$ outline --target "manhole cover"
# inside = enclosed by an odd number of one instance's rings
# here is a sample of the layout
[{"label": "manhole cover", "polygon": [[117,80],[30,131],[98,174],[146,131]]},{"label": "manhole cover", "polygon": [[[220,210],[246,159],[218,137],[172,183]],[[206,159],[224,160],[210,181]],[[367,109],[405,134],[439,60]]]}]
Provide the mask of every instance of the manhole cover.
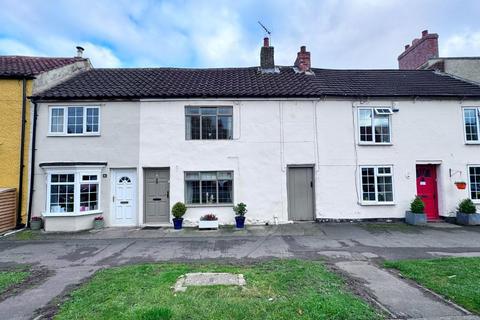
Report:
[{"label": "manhole cover", "polygon": [[200,286],[223,285],[231,285],[244,286],[246,283],[243,274],[221,273],[187,273],[187,274],[180,276],[176,283],[174,287],[174,292],[182,292],[186,291],[187,287],[192,286]]}]

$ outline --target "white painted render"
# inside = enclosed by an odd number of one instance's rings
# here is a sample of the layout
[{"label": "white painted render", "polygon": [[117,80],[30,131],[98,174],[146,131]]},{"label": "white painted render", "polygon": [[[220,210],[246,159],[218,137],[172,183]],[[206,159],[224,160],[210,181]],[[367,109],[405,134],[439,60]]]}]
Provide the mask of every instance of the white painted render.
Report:
[{"label": "white painted render", "polygon": [[[452,216],[460,199],[468,198],[468,190],[457,190],[453,182],[460,180],[467,181],[467,165],[480,164],[480,144],[465,145],[462,106],[480,106],[480,101],[426,99],[416,99],[355,101],[338,99],[302,100],[147,100],[139,102],[108,102],[101,105],[101,133],[99,137],[48,137],[47,104],[40,104],[37,135],[38,143],[34,201],[35,213],[44,210],[45,190],[44,170],[38,168],[38,163],[64,161],[104,161],[109,163],[103,172],[108,173],[110,168],[126,167],[137,168],[138,178],[138,223],[144,225],[143,204],[143,168],[170,168],[170,206],[179,201],[184,202],[184,171],[229,170],[234,171],[234,203],[244,202],[248,205],[247,223],[288,223],[286,166],[302,164],[315,166],[315,216],[319,219],[403,218],[410,202],[416,193],[415,168],[416,163],[438,163],[438,181],[439,211],[441,216]],[[234,140],[185,140],[185,105],[211,106],[233,105]],[[391,107],[400,110],[391,115],[392,145],[375,146],[358,145],[356,117],[358,106]],[[358,172],[359,165],[392,165],[394,176],[394,205],[362,205]],[[187,209],[184,224],[197,226],[200,216],[213,212],[219,217],[220,223],[234,223],[234,214],[231,206],[192,206]],[[109,226],[110,177],[109,173],[108,178],[102,179],[102,211]],[[450,168],[456,174],[452,177],[448,176]]]}]

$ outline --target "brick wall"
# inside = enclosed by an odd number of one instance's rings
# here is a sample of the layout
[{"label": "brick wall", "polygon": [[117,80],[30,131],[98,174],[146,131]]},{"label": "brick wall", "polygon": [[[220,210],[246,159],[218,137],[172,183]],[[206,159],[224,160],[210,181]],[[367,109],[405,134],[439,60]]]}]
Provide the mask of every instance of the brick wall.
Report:
[{"label": "brick wall", "polygon": [[426,62],[431,58],[437,58],[439,53],[438,52],[438,34],[433,33],[433,34],[428,33],[428,30],[423,30],[421,39],[414,39],[411,45],[406,45],[403,53],[399,55],[398,59],[399,65],[399,69],[408,69],[412,70],[416,69]]}]

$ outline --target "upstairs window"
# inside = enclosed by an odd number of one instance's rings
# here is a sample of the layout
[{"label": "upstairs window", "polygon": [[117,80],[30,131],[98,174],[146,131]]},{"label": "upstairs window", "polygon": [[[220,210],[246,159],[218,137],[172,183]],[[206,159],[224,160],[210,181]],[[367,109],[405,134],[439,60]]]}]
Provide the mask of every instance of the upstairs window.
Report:
[{"label": "upstairs window", "polygon": [[463,113],[464,111],[464,120],[465,136],[466,142],[480,142],[479,136],[480,130],[480,108],[464,108]]},{"label": "upstairs window", "polygon": [[185,172],[185,202],[188,204],[203,204],[207,205],[212,204],[233,204],[233,172],[229,171],[210,171],[206,172]]},{"label": "upstairs window", "polygon": [[195,107],[189,106],[185,108],[186,138],[188,140],[212,140],[233,139],[233,107]]},{"label": "upstairs window", "polygon": [[362,198],[362,202],[366,204],[371,203],[375,204],[392,203],[393,201],[393,171],[391,166],[360,166]]},{"label": "upstairs window", "polygon": [[62,106],[60,107],[50,107],[50,113],[49,134],[54,135],[99,135],[99,106],[72,106],[68,107]]},{"label": "upstairs window", "polygon": [[359,132],[359,139],[360,143],[371,144],[388,144],[391,142],[390,117],[393,113],[391,108],[359,108],[358,112]]}]

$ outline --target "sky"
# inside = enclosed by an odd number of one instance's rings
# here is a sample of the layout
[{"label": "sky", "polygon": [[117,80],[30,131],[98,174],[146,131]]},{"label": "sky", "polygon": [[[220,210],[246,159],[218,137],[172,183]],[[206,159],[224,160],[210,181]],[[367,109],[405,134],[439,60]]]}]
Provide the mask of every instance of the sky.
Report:
[{"label": "sky", "polygon": [[292,65],[300,46],[305,44],[312,57],[312,66],[322,68],[355,69],[376,68],[397,68],[397,57],[409,43],[426,29],[433,33],[438,33],[440,56],[480,56],[480,0],[299,0],[234,0],[216,1],[198,0],[186,1],[134,0],[0,0],[0,55],[69,56],[75,56],[77,44],[85,48],[84,56],[89,57],[95,67],[235,67],[259,65],[259,53],[265,33],[256,21],[260,21],[272,31],[271,42],[275,49],[275,64],[280,65]]}]

